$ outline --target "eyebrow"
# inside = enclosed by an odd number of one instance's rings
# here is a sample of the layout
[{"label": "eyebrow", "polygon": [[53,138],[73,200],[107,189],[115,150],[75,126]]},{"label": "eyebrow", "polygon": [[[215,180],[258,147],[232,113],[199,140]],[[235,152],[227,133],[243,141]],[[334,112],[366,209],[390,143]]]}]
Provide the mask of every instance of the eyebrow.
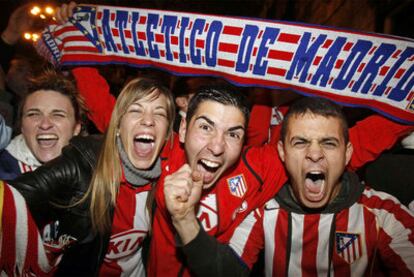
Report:
[{"label": "eyebrow", "polygon": [[[31,108],[27,110],[24,113],[36,111],[34,112],[43,112],[38,108]],[[60,109],[54,109],[50,112],[54,113],[56,112],[69,113],[66,110]]]},{"label": "eyebrow", "polygon": [[294,140],[298,140],[309,141],[307,138],[300,136],[295,136],[291,137],[289,141],[290,141],[290,142]]},{"label": "eyebrow", "polygon": [[[319,143],[333,140],[334,141],[338,142],[339,144],[339,139],[335,137],[324,137],[318,140]],[[293,137],[292,137],[290,141],[291,141],[295,139],[297,139],[302,140],[307,142],[310,141],[308,138],[300,136],[295,136]]]},{"label": "eyebrow", "polygon": [[[135,103],[135,102],[131,104],[130,107],[134,105],[139,107],[141,108],[145,106],[139,103]],[[156,105],[155,109],[162,109],[167,110],[167,108],[161,105],[157,106]]]},{"label": "eyebrow", "polygon": [[206,121],[211,125],[215,126],[215,125],[214,121],[213,121],[207,117],[202,115],[198,117],[194,120],[196,121],[202,119]]},{"label": "eyebrow", "polygon": [[239,125],[240,126],[235,126],[228,129],[228,131],[235,131],[240,130],[245,131],[245,128],[244,127]]},{"label": "eyebrow", "polygon": [[[210,124],[210,125],[215,126],[215,122],[208,118],[208,117],[202,115],[198,117],[194,120],[196,121],[202,119],[206,121]],[[231,127],[226,131],[232,131],[241,130],[245,131],[245,130],[244,126],[240,125],[232,127]]]},{"label": "eyebrow", "polygon": [[323,138],[319,141],[321,142],[334,141],[338,143],[339,143],[339,139],[335,137],[325,137],[327,138]]}]

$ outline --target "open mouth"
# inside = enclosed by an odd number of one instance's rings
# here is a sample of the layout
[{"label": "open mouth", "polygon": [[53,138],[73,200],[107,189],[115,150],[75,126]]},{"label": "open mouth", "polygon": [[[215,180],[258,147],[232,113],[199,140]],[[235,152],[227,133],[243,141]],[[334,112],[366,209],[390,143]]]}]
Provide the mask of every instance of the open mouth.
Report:
[{"label": "open mouth", "polygon": [[146,134],[144,135],[139,135],[134,138],[134,142],[135,150],[136,151],[138,155],[145,155],[149,154],[152,150],[155,144],[155,140],[154,136]]},{"label": "open mouth", "polygon": [[319,182],[323,182],[325,179],[325,174],[323,173],[314,172],[310,172],[306,174],[306,178],[310,179],[311,180],[315,183]]},{"label": "open mouth", "polygon": [[205,159],[201,159],[197,161],[198,169],[198,170],[203,173],[203,180],[204,184],[209,184],[213,181],[217,171],[218,171],[221,166],[221,164],[217,162],[215,162]]},{"label": "open mouth", "polygon": [[44,134],[36,136],[36,139],[38,143],[41,147],[49,147],[54,146],[57,142],[58,140],[58,136],[54,134]]},{"label": "open mouth", "polygon": [[306,172],[305,181],[305,187],[310,196],[316,200],[317,200],[323,196],[325,187],[325,173],[318,171],[312,171],[307,173]]},{"label": "open mouth", "polygon": [[214,173],[217,171],[220,166],[220,164],[216,162],[211,161],[204,159],[200,159],[198,162],[198,164],[202,166],[207,172]]}]

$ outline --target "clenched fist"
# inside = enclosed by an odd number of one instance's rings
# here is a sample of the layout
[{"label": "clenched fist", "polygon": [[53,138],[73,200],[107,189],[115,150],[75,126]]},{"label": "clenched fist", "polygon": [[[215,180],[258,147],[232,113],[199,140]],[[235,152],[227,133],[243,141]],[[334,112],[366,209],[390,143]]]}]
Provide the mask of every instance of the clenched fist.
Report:
[{"label": "clenched fist", "polygon": [[196,214],[196,208],[201,196],[203,184],[203,177],[201,173],[197,171],[193,171],[188,164],[184,164],[179,170],[165,178],[164,185],[164,194],[167,208],[171,216],[173,224],[181,238],[184,244],[185,244],[192,240],[197,234],[200,228],[197,221]]}]

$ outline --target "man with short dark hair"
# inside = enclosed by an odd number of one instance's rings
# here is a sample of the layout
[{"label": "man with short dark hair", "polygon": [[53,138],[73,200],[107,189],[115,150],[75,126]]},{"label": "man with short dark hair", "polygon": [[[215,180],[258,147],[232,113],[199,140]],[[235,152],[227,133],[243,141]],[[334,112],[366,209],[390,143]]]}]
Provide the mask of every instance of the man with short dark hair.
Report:
[{"label": "man with short dark hair", "polygon": [[255,260],[260,249],[264,246],[265,254],[265,272],[267,276],[296,276],[311,275],[358,276],[369,275],[376,276],[382,272],[390,276],[414,276],[414,215],[395,198],[383,192],[376,191],[367,187],[359,181],[356,174],[345,169],[351,158],[353,147],[348,138],[348,131],[346,119],[339,106],[328,100],[316,98],[304,98],[291,106],[282,126],[281,138],[278,144],[279,155],[289,175],[289,179],[276,196],[265,204],[264,208],[253,212],[235,229],[229,245],[247,263],[251,265]]}]

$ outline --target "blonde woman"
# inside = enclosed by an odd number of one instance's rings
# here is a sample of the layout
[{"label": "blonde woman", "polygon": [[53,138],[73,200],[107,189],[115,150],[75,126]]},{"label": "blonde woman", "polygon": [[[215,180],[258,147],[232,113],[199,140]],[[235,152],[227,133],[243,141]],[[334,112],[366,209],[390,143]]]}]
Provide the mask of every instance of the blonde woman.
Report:
[{"label": "blonde woman", "polygon": [[76,138],[62,151],[62,156],[41,167],[36,171],[19,178],[12,183],[24,196],[36,221],[40,226],[48,222],[58,220],[60,229],[53,244],[49,246],[55,251],[72,244],[65,254],[57,273],[68,275],[141,276],[145,274],[142,259],[142,244],[149,230],[150,220],[146,206],[148,195],[161,173],[161,164],[160,153],[171,132],[175,111],[172,97],[170,91],[155,81],[138,77],[127,84],[117,99],[103,142],[100,137]]}]

